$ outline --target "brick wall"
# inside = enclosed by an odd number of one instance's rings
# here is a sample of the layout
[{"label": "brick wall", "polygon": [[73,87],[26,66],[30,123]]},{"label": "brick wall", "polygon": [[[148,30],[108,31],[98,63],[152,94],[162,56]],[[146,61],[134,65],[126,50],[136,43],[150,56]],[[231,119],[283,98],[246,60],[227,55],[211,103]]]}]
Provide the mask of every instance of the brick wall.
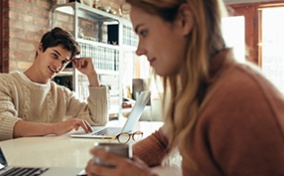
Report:
[{"label": "brick wall", "polygon": [[0,1],[0,73],[3,72],[3,61],[2,63],[3,59],[3,42],[2,37],[4,36],[3,33],[3,7],[2,9],[3,5],[3,1]]},{"label": "brick wall", "polygon": [[[51,15],[50,10],[52,5],[56,3],[56,0],[2,0],[4,9],[4,21],[3,38],[4,42],[3,57],[5,67],[4,72],[23,71],[27,69],[32,63],[34,59],[36,49],[42,35],[50,29],[50,23]],[[110,6],[118,13],[121,6],[123,0],[101,0],[99,5],[106,5]],[[71,17],[57,16],[58,20],[58,24],[55,26],[60,26],[67,30],[72,30],[72,24],[69,18]],[[87,25],[89,29],[89,27],[93,24],[87,23],[80,25]]]},{"label": "brick wall", "polygon": [[49,0],[8,0],[4,12],[4,34],[4,61],[8,62],[8,67],[6,72],[10,72],[18,70],[21,71],[26,70],[30,66],[34,59],[36,47],[40,39],[41,35],[49,29],[49,11],[53,2]]}]

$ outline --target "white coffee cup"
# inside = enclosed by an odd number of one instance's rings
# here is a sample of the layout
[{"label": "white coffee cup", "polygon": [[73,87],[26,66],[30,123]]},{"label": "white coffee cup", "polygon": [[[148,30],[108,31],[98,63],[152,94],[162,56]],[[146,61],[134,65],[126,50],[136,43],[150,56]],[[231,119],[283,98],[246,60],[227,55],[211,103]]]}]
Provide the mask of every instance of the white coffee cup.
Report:
[{"label": "white coffee cup", "polygon": [[[102,149],[106,151],[123,157],[128,158],[132,158],[132,146],[127,144],[117,143],[95,143],[95,147],[98,148]],[[103,165],[109,167],[115,167],[115,166],[104,161],[103,161],[99,158],[94,156],[93,160],[95,163]]]}]

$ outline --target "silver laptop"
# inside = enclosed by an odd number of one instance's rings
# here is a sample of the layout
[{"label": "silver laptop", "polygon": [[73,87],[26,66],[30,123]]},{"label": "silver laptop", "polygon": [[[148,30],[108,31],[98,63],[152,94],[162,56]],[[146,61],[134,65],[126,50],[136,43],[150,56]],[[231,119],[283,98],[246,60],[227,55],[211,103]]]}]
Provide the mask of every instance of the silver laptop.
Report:
[{"label": "silver laptop", "polygon": [[3,176],[58,176],[75,176],[84,175],[85,171],[81,168],[59,167],[27,167],[9,166],[8,164],[4,154],[0,146],[0,175]]},{"label": "silver laptop", "polygon": [[127,133],[133,132],[143,112],[145,107],[149,100],[151,95],[150,91],[142,91],[139,96],[131,111],[123,128],[119,127],[103,127],[91,133],[77,132],[70,134],[71,137],[78,138],[88,138],[107,139],[111,139],[113,138],[120,133],[124,132]]}]

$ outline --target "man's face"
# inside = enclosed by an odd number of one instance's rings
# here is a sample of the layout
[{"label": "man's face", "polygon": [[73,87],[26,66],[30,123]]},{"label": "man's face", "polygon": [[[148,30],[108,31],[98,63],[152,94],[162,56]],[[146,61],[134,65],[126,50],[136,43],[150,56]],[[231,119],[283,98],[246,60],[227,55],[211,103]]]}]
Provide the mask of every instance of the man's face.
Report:
[{"label": "man's face", "polygon": [[46,82],[56,76],[59,72],[63,70],[67,64],[71,61],[71,52],[65,49],[64,49],[62,45],[60,45],[53,47],[47,48],[43,53],[42,48],[42,47],[40,44],[37,51],[37,56],[35,62],[37,66],[38,70],[40,74],[39,76],[42,77],[42,81],[45,82]]}]

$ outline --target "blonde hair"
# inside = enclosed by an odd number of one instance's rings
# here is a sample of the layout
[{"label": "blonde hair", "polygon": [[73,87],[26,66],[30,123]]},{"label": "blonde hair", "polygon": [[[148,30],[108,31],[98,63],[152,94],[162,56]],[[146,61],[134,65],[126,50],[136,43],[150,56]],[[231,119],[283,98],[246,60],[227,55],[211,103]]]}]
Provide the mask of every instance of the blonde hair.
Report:
[{"label": "blonde hair", "polygon": [[210,63],[216,54],[225,48],[225,44],[221,30],[221,18],[223,14],[224,5],[221,0],[140,0],[127,0],[131,5],[141,9],[146,12],[160,17],[167,22],[173,22],[177,15],[179,8],[182,3],[188,3],[189,6],[194,17],[194,24],[192,30],[188,36],[187,40],[186,51],[184,62],[181,66],[179,75],[170,76],[164,77],[164,96],[166,96],[168,90],[170,93],[170,103],[165,121],[165,125],[169,138],[170,150],[177,145],[185,163],[192,167],[195,163],[190,154],[190,137],[193,131],[199,115],[201,104],[204,98],[208,83],[211,77],[210,72]]}]

